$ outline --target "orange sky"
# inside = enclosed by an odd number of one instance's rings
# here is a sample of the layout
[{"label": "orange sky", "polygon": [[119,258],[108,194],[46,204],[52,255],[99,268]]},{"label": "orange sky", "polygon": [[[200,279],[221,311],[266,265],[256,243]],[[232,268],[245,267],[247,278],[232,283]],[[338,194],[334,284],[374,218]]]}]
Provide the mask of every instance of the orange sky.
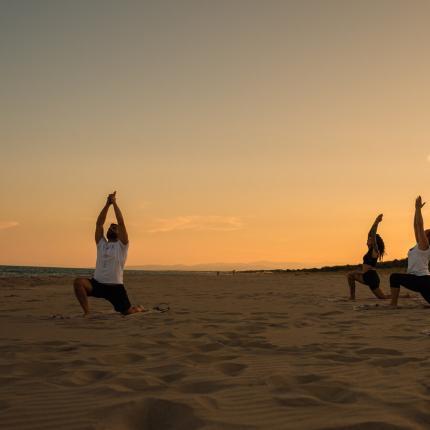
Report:
[{"label": "orange sky", "polygon": [[[380,231],[387,245],[387,259],[404,257],[413,240],[412,221],[414,197],[419,193],[430,200],[430,174],[428,132],[430,58],[428,54],[430,3],[418,1],[345,2],[341,1],[289,2],[244,0],[235,2],[92,2],[38,2],[34,5],[15,2],[0,5],[0,61],[2,90],[0,141],[2,147],[0,237],[0,264],[92,266],[95,260],[93,225],[108,193],[117,190],[119,204],[124,213],[130,236],[129,266],[151,264],[188,264],[269,260],[300,266],[355,263],[364,255],[367,230],[378,212],[386,215]],[[427,205],[423,216],[430,221]]]}]

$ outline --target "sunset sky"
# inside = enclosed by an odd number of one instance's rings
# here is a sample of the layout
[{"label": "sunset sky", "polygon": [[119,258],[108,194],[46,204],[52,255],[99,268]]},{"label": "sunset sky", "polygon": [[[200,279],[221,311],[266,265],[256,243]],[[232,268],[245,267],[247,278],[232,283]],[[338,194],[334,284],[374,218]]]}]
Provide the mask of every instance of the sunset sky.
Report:
[{"label": "sunset sky", "polygon": [[[124,214],[130,237],[129,266],[160,264],[234,263],[267,260],[295,266],[358,263],[365,251],[367,231],[377,214],[383,211],[385,218],[379,230],[387,245],[387,259],[403,258],[414,241],[412,225],[414,198],[419,194],[430,201],[430,1],[265,0],[197,1],[0,1],[1,165],[0,264],[92,267],[95,262],[94,223],[108,193],[117,190],[117,201]],[[422,212],[430,228],[430,202]]]}]

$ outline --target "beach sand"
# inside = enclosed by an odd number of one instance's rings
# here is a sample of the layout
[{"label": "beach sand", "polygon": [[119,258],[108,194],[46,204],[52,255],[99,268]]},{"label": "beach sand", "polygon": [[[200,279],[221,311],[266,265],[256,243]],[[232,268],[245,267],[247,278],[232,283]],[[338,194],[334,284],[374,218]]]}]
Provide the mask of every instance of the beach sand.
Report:
[{"label": "beach sand", "polygon": [[[108,430],[279,429],[429,429],[430,424],[430,311],[418,299],[401,299],[402,308],[395,310],[382,307],[388,303],[375,300],[366,287],[358,285],[356,303],[345,300],[347,289],[344,273],[232,274],[135,274],[127,272],[125,280],[132,301],[149,307],[165,301],[172,307],[168,313],[150,313],[124,317],[113,313],[109,303],[101,299],[89,299],[94,315],[84,320],[72,291],[72,277],[0,278],[1,308],[1,338],[0,425],[1,429],[104,429]],[[388,274],[381,273],[383,289],[388,292]]]}]

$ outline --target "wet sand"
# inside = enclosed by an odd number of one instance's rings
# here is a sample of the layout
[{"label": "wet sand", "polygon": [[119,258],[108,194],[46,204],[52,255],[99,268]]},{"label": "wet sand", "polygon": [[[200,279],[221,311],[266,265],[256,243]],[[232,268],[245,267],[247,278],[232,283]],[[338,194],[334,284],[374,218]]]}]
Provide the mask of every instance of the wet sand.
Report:
[{"label": "wet sand", "polygon": [[[0,343],[0,427],[6,429],[104,429],[108,430],[277,429],[429,429],[430,422],[430,311],[418,298],[401,299],[402,308],[394,310],[383,307],[388,303],[375,300],[366,286],[358,286],[356,303],[340,299],[347,296],[345,273],[232,274],[135,274],[128,272],[125,281],[132,301],[150,307],[164,301],[172,307],[168,313],[152,312],[125,318],[112,312],[110,304],[100,299],[89,299],[94,315],[84,320],[72,292],[71,277],[0,278],[1,308]],[[387,272],[381,274],[383,289],[387,291]]]}]

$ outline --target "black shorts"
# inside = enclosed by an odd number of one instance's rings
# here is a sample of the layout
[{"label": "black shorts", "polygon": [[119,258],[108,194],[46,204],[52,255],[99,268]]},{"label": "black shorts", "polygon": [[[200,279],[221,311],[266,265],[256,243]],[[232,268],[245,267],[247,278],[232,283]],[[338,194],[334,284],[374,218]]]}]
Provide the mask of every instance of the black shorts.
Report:
[{"label": "black shorts", "polygon": [[92,289],[91,296],[99,298],[103,298],[109,301],[113,306],[116,311],[125,314],[131,306],[128,296],[123,284],[103,284],[93,278],[89,280],[91,281]]},{"label": "black shorts", "polygon": [[400,288],[401,285],[408,289],[420,293],[425,300],[430,304],[430,275],[425,275],[419,276],[411,274],[403,273],[393,273],[390,277],[390,284],[391,288]]},{"label": "black shorts", "polygon": [[364,282],[367,286],[369,286],[372,291],[378,288],[379,288],[380,283],[380,279],[376,271],[371,269],[369,270],[363,274],[363,278]]}]

